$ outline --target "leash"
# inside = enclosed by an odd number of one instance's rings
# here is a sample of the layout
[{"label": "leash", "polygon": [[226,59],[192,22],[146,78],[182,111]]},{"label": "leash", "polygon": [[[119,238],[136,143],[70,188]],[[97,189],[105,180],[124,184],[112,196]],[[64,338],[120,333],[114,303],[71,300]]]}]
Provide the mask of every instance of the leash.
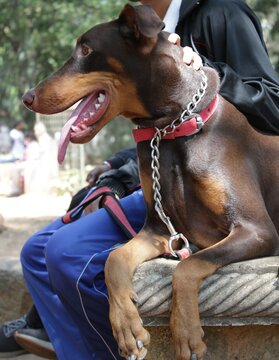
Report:
[{"label": "leash", "polygon": [[155,203],[154,207],[160,219],[166,226],[170,234],[170,237],[168,242],[169,252],[173,257],[179,257],[172,247],[173,242],[180,239],[184,241],[183,252],[183,258],[188,258],[192,253],[188,239],[181,233],[177,232],[172,223],[170,217],[166,215],[162,205],[162,200],[160,180],[160,165],[159,160],[160,154],[159,147],[161,140],[174,139],[177,137],[194,135],[201,130],[204,124],[212,115],[216,109],[218,102],[218,96],[216,96],[209,106],[200,113],[194,113],[194,111],[202,99],[208,86],[207,78],[203,70],[200,70],[202,77],[200,87],[194,95],[192,99],[179,117],[173,120],[171,124],[166,126],[162,129],[158,128],[139,128],[133,131],[135,142],[150,140],[151,154],[151,163],[153,187],[154,194],[153,197]]}]

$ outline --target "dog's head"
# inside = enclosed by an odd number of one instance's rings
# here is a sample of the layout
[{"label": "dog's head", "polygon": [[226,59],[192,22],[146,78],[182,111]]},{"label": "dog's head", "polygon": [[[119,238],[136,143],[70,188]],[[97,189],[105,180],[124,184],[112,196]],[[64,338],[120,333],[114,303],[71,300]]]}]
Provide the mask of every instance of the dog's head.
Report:
[{"label": "dog's head", "polygon": [[71,57],[59,70],[30,90],[23,97],[23,102],[30,109],[38,113],[50,114],[63,111],[77,102],[82,100],[63,129],[60,143],[59,162],[63,160],[68,142],[84,143],[89,141],[112,119],[121,114],[139,124],[149,126],[155,121],[162,119],[169,122],[185,108],[187,99],[191,98],[200,84],[201,74],[182,63],[182,49],[178,46],[171,44],[167,39],[167,34],[161,31],[164,25],[153,9],[147,5],[134,7],[126,5],[117,20],[95,26],[78,38],[75,50]]}]

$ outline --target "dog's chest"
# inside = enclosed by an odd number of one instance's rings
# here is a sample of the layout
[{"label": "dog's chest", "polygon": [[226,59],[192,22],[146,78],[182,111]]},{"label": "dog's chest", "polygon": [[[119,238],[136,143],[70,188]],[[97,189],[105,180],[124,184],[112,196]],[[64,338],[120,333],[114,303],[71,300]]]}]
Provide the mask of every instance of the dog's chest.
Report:
[{"label": "dog's chest", "polygon": [[[182,232],[198,241],[206,236],[214,241],[218,238],[222,238],[229,226],[227,216],[228,193],[225,184],[222,179],[222,175],[211,170],[210,162],[200,154],[197,156],[193,153],[185,152],[185,147],[177,146],[162,146],[160,150],[160,190],[162,197],[162,204],[165,212],[172,220],[177,230]],[[145,154],[144,161],[141,161],[142,167],[141,171],[143,175],[142,179],[144,183],[144,190],[148,200],[148,206],[154,206],[152,172],[150,165],[151,157]]]},{"label": "dog's chest", "polygon": [[[182,232],[189,240],[197,245],[201,248],[213,245],[218,241],[223,238],[229,233],[230,225],[230,221],[227,215],[227,195],[222,183],[213,177],[208,176],[200,180],[192,179],[180,186],[169,188],[166,193],[164,189],[162,192],[162,203],[165,211],[171,219],[177,231]],[[169,182],[162,181],[162,190],[168,186]],[[171,197],[167,196],[171,193]]]}]

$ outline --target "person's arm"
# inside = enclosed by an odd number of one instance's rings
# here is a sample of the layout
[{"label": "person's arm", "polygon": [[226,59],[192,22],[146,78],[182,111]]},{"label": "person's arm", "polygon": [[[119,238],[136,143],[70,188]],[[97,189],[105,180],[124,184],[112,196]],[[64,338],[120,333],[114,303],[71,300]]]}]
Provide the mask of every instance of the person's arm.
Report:
[{"label": "person's arm", "polygon": [[126,148],[121,150],[117,152],[111,157],[105,161],[102,165],[97,165],[94,169],[89,172],[86,179],[90,186],[93,186],[102,174],[112,169],[118,169],[131,159],[135,160],[135,162],[137,158],[136,149],[137,148],[134,147],[130,148]]},{"label": "person's arm", "polygon": [[[102,187],[106,187],[110,188],[115,195],[119,198],[125,197],[127,195],[131,193],[139,187],[139,176],[137,159],[134,159],[133,155],[129,158],[127,158],[126,163],[118,169],[114,169],[104,172],[99,178],[94,185],[98,188]],[[85,208],[84,213],[87,214],[93,212],[99,208],[100,198],[91,203]]]},{"label": "person's arm", "polygon": [[221,79],[220,94],[236,106],[239,110],[245,114],[252,125],[261,130],[274,133],[279,134],[279,79],[270,62],[263,38],[260,24],[258,19],[248,6],[242,1],[230,1],[222,6],[211,6],[205,2],[199,10],[198,15],[192,19],[192,34],[195,45],[203,59],[205,64],[214,68],[218,71]]},{"label": "person's arm", "polygon": [[111,157],[108,159],[107,160],[107,161],[111,166],[112,169],[118,169],[126,163],[131,159],[136,160],[137,158],[136,147],[132,147],[130,148],[126,148],[121,150],[117,152]]},{"label": "person's arm", "polygon": [[127,159],[126,163],[118,169],[113,169],[102,174],[97,181],[96,184],[97,187],[106,186],[110,188],[119,198],[121,198],[134,191],[138,187],[140,182],[139,177],[138,164],[137,159],[131,158]]}]

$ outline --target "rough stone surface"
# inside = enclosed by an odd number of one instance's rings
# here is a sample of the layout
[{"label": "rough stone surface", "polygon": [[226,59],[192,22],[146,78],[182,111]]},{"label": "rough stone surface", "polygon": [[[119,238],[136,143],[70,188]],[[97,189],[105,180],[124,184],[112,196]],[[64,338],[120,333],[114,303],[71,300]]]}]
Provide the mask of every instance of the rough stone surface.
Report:
[{"label": "rough stone surface", "polygon": [[[201,286],[199,294],[199,308],[202,319],[204,325],[231,325],[279,323],[279,283],[278,279],[279,257],[270,257],[231,264],[221,269],[216,273],[204,280]],[[140,265],[134,277],[134,286],[139,298],[139,308],[140,312],[143,317],[148,317],[151,322],[155,321],[156,325],[164,323],[164,317],[168,317],[171,301],[172,285],[172,275],[178,263],[177,261],[162,259],[157,259]]]},{"label": "rough stone surface", "polygon": [[30,296],[26,288],[23,280],[21,267],[18,258],[12,258],[2,257],[0,260],[0,324],[4,321],[14,319],[19,317],[27,311],[30,306],[31,302]]},{"label": "rough stone surface", "polygon": [[0,233],[4,231],[5,229],[4,221],[4,217],[0,214]]},{"label": "rough stone surface", "polygon": [[[232,264],[221,269],[215,274],[206,279],[202,284],[199,295],[199,304],[203,325],[216,325],[221,326],[225,325],[270,324],[279,324],[279,284],[278,279],[279,257],[271,257]],[[156,259],[141,265],[136,272],[134,278],[134,286],[139,296],[140,312],[146,323],[155,326],[167,324],[172,291],[171,286],[172,275],[178,262],[161,259]],[[6,257],[0,259],[0,321],[10,319],[20,315],[27,310],[31,302],[22,278],[22,271],[18,258]]]},{"label": "rough stone surface", "polygon": [[[207,353],[204,360],[279,360],[279,325],[271,325],[269,326],[261,326],[207,327],[203,327],[205,334],[204,338],[207,345]],[[151,335],[151,344],[146,359],[149,360],[168,360],[175,359],[174,350],[170,331],[168,327],[153,327],[148,329]]]},{"label": "rough stone surface", "polygon": [[[205,360],[279,360],[279,319],[278,306],[279,300],[278,279],[279,257],[256,260],[230,265],[221,269],[202,284],[199,300],[202,311],[202,318],[208,350]],[[157,259],[141,265],[135,274],[134,281],[140,300],[140,310],[144,319],[144,322],[151,334],[151,345],[146,359],[167,360],[174,359],[174,350],[168,325],[168,312],[171,296],[171,277],[177,262]],[[0,323],[20,316],[31,306],[31,300],[23,281],[21,268],[18,258],[6,258],[0,258]],[[257,304],[269,297],[269,301],[264,303],[266,309],[258,311]],[[235,303],[244,305],[245,309],[237,316]],[[38,358],[26,355],[21,360],[35,360]],[[161,310],[154,316],[154,307]],[[228,315],[227,310],[232,308],[232,315]],[[247,301],[252,293],[254,298]],[[233,283],[232,291],[228,290]],[[272,300],[274,295],[277,301]],[[261,282],[264,278],[263,286]]]}]

